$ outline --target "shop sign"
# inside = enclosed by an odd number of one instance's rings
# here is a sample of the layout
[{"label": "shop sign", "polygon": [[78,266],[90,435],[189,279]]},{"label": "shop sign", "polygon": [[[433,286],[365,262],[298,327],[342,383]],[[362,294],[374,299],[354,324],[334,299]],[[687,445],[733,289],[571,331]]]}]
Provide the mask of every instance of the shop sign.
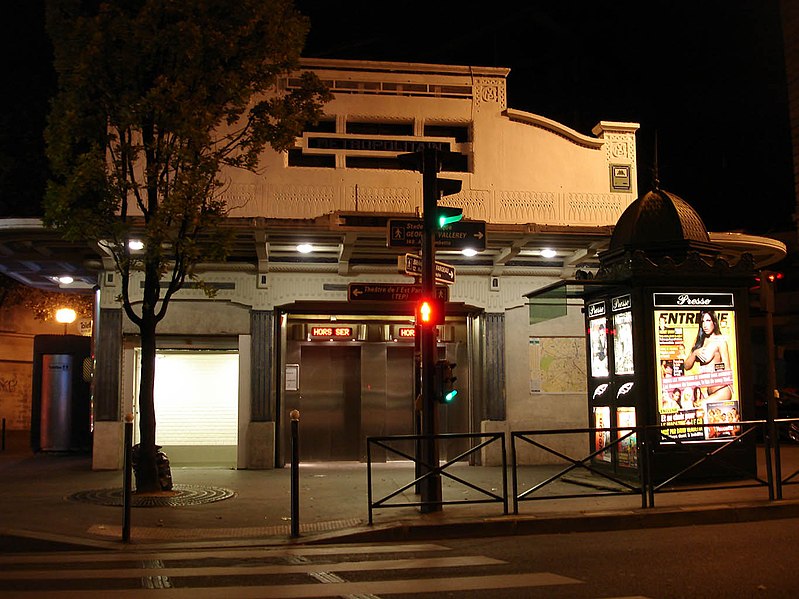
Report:
[{"label": "shop sign", "polygon": [[734,307],[734,297],[732,293],[708,293],[685,292],[681,293],[653,293],[654,307],[665,307],[689,309],[694,308],[698,309],[707,308],[730,308]]}]

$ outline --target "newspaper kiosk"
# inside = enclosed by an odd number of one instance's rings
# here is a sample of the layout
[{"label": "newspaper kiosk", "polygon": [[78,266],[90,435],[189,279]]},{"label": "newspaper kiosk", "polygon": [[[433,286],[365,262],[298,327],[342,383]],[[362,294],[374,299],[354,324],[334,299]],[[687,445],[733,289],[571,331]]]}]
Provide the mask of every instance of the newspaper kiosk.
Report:
[{"label": "newspaper kiosk", "polygon": [[[588,386],[587,409],[591,429],[588,444],[594,466],[628,476],[638,476],[642,438],[634,434],[617,443],[617,439],[637,426],[660,426],[648,430],[653,480],[664,480],[695,463],[714,446],[738,437],[742,428],[735,423],[754,418],[749,335],[748,291],[755,277],[753,256],[744,253],[735,265],[721,258],[720,248],[711,243],[701,218],[682,198],[657,189],[632,203],[619,219],[607,251],[600,255],[600,269],[592,279],[563,281],[526,297],[553,295],[553,287],[568,287],[568,296],[582,298],[584,305]],[[756,471],[755,438],[751,434],[725,449],[723,459],[707,460],[686,474],[686,478],[729,478]]]}]

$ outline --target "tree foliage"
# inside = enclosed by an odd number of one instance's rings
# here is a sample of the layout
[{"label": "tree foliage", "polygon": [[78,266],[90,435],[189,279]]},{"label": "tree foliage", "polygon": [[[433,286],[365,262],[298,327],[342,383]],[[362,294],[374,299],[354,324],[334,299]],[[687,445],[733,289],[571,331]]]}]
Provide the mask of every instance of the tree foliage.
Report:
[{"label": "tree foliage", "polygon": [[[309,24],[288,0],[51,0],[48,10],[48,31],[53,43],[58,84],[46,132],[47,150],[53,174],[45,200],[45,224],[59,228],[68,239],[92,239],[107,249],[121,275],[123,309],[140,330],[142,347],[140,413],[151,408],[155,357],[155,326],[164,318],[169,302],[200,262],[220,259],[225,255],[223,177],[225,168],[255,169],[267,144],[279,151],[287,149],[308,122],[317,121],[330,94],[316,76],[306,72],[299,77],[301,84],[286,92],[277,85],[281,77],[296,69]],[[141,424],[142,449],[154,444],[155,416],[147,414]],[[141,304],[130,293],[131,276],[139,270],[144,278]],[[127,243],[134,237],[146,244],[142,252],[131,252]]]},{"label": "tree foliage", "polygon": [[55,322],[55,312],[62,308],[72,308],[79,318],[92,318],[93,300],[92,296],[80,295],[69,293],[48,292],[40,289],[26,286],[0,273],[0,308],[6,308],[20,307],[30,310],[35,319],[45,322]]},{"label": "tree foliage", "polygon": [[[55,175],[45,201],[45,222],[60,228],[69,238],[98,240],[110,250],[125,283],[133,269],[154,269],[160,278],[169,272],[169,285],[164,292],[157,319],[162,319],[168,302],[200,259],[219,259],[225,247],[197,244],[199,234],[220,224],[226,209],[218,194],[225,182],[218,175],[224,166],[254,169],[267,143],[279,151],[288,148],[307,122],[317,120],[328,94],[316,77],[304,73],[302,87],[286,95],[262,96],[273,89],[278,77],[296,67],[308,25],[289,0],[244,0],[233,3],[223,0],[133,0],[101,2],[53,1],[48,12],[48,29],[53,40],[59,85],[47,129],[48,154]],[[145,254],[132,254],[126,244],[141,216],[145,231],[134,234],[147,242]],[[122,285],[127,314],[136,323],[140,317],[131,310],[126,285]]]}]

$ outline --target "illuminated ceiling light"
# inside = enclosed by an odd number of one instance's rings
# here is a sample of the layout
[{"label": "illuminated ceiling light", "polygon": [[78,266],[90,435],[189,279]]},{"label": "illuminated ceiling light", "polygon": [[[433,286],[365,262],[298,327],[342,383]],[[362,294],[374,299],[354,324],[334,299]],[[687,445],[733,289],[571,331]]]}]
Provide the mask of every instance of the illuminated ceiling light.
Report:
[{"label": "illuminated ceiling light", "polygon": [[300,253],[307,254],[307,253],[311,253],[313,250],[313,246],[310,244],[301,244],[296,246],[296,250]]},{"label": "illuminated ceiling light", "polygon": [[132,239],[128,241],[128,245],[129,249],[135,251],[139,251],[143,249],[144,245],[143,241],[136,239]]},{"label": "illuminated ceiling light", "polygon": [[556,251],[548,248],[546,249],[541,250],[540,255],[545,258],[552,258],[556,256],[557,255]]},{"label": "illuminated ceiling light", "polygon": [[56,277],[56,281],[64,285],[68,285],[74,282],[74,278],[68,275],[64,275],[62,276]]},{"label": "illuminated ceiling light", "polygon": [[462,255],[469,257],[473,257],[474,256],[478,253],[476,249],[470,248],[465,248],[461,250]]},{"label": "illuminated ceiling light", "polygon": [[76,313],[73,309],[69,308],[62,308],[56,311],[55,317],[56,321],[60,323],[67,324],[74,322],[76,318]]}]

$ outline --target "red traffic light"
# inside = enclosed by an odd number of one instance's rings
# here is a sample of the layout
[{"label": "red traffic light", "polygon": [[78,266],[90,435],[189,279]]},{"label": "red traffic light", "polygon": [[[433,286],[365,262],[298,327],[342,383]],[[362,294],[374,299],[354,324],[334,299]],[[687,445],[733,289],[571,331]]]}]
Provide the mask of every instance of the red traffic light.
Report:
[{"label": "red traffic light", "polygon": [[416,323],[423,326],[433,326],[443,324],[445,308],[442,300],[430,298],[423,298],[417,302],[415,311]]}]

